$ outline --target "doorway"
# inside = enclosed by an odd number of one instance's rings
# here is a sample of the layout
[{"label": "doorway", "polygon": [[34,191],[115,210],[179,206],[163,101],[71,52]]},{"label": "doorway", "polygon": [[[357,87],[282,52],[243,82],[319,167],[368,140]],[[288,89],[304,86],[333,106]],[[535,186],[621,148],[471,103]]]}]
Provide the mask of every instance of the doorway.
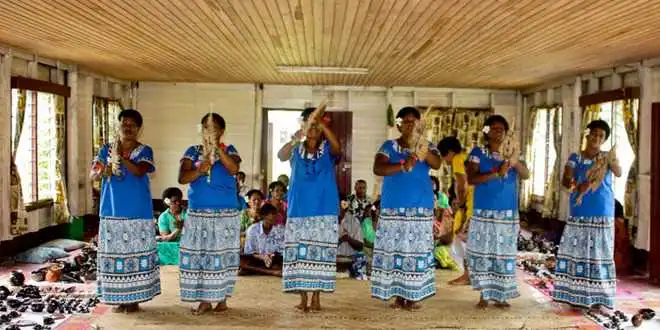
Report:
[{"label": "doorway", "polygon": [[[291,140],[291,136],[300,128],[300,115],[303,109],[278,109],[264,108],[262,127],[261,156],[261,189],[266,192],[269,183],[274,181],[281,175],[291,176],[291,168],[289,162],[280,162],[276,155],[280,148]],[[329,126],[336,135],[342,147],[342,156],[338,161],[335,167],[339,192],[344,195],[348,195],[351,190],[352,148],[352,113],[348,111],[328,111],[329,120]]]}]

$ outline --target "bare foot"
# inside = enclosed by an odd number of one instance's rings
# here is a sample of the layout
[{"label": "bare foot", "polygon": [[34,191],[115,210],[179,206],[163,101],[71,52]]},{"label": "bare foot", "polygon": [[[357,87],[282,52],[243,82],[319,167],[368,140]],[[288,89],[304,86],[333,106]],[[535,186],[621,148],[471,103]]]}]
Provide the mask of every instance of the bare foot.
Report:
[{"label": "bare foot", "polygon": [[296,309],[300,311],[305,313],[309,311],[309,309],[307,305],[307,293],[305,292],[300,292],[301,300],[299,304],[295,306]]},{"label": "bare foot", "polygon": [[126,305],[124,310],[125,310],[126,313],[135,313],[140,311],[140,309],[138,304],[128,304],[130,305]]},{"label": "bare foot", "polygon": [[313,312],[319,312],[322,310],[320,302],[320,292],[319,294],[318,292],[313,294],[310,306],[310,310]]},{"label": "bare foot", "polygon": [[396,297],[395,301],[389,306],[393,309],[399,309],[404,307],[405,303],[404,299],[400,298],[401,297]]},{"label": "bare foot", "polygon": [[481,299],[476,306],[479,309],[486,309],[488,306],[488,301]]},{"label": "bare foot", "polygon": [[468,275],[464,273],[464,274],[457,278],[448,282],[449,285],[468,285],[470,284],[470,280]]},{"label": "bare foot", "polygon": [[510,304],[506,302],[496,302],[494,305],[495,307],[503,309],[507,309],[510,308]]},{"label": "bare foot", "polygon": [[212,305],[209,303],[203,302],[199,304],[199,305],[196,309],[192,309],[192,313],[195,315],[201,315],[211,311],[212,309]]},{"label": "bare foot", "polygon": [[217,304],[214,310],[214,313],[218,313],[226,311],[228,308],[226,301],[226,300]]},{"label": "bare foot", "polygon": [[112,310],[113,313],[124,313],[126,310],[126,306],[124,305],[120,305],[113,307]]},{"label": "bare foot", "polygon": [[421,305],[419,302],[407,301],[405,305],[405,309],[410,310],[408,311],[413,311],[421,309]]}]

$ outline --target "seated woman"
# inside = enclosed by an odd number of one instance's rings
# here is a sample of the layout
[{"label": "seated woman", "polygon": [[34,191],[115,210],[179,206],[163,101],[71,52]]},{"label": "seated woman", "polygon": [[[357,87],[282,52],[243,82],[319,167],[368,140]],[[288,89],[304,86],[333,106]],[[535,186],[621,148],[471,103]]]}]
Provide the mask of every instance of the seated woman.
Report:
[{"label": "seated woman", "polygon": [[376,237],[377,223],[378,223],[380,208],[380,200],[376,200],[372,204],[365,206],[365,218],[362,223],[362,233],[364,241],[364,250],[366,254],[370,256],[373,251],[374,242]]},{"label": "seated woman", "polygon": [[159,234],[156,238],[158,242],[157,249],[159,260],[161,265],[179,265],[179,242],[181,238],[183,229],[183,224],[188,214],[181,205],[183,197],[182,191],[178,188],[172,187],[165,189],[162,195],[163,203],[169,207],[158,217],[158,226]]},{"label": "seated woman", "polygon": [[162,196],[164,204],[169,207],[162,213],[161,213],[158,219],[158,225],[159,235],[157,238],[158,241],[167,242],[178,242],[180,239],[184,221],[186,217],[186,211],[181,207],[182,197],[183,195],[181,190],[175,187],[172,187],[165,189]]},{"label": "seated woman", "polygon": [[269,204],[264,204],[260,211],[260,218],[264,220],[251,225],[246,232],[246,240],[244,250],[240,262],[241,275],[245,275],[250,273],[254,273],[278,276],[282,277],[282,254],[284,247],[284,227],[280,225],[275,224],[275,218],[277,211],[275,207]]}]

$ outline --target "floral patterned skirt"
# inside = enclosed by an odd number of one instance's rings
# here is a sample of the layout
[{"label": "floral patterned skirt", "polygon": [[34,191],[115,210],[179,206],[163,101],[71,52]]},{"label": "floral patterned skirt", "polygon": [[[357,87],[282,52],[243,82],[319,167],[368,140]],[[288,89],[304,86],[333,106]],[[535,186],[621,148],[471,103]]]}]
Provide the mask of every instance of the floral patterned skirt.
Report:
[{"label": "floral patterned skirt", "polygon": [[499,302],[503,302],[519,296],[516,279],[516,267],[517,241],[520,228],[518,210],[485,210],[475,209],[471,221],[468,235],[467,252],[469,274],[472,286],[476,290],[480,290],[483,299]]},{"label": "floral patterned skirt", "polygon": [[161,293],[159,265],[153,221],[149,219],[137,219],[106,217],[101,217],[100,221],[98,243],[98,259],[97,292],[102,303],[110,305],[141,303],[152,299]]},{"label": "floral patterned skirt", "polygon": [[292,217],[287,219],[285,234],[285,244],[283,274],[283,292],[313,291],[334,292],[336,285],[336,257],[338,242],[338,222],[337,215],[326,215],[328,216],[305,217]]},{"label": "floral patterned skirt", "polygon": [[403,208],[401,209],[382,209],[378,225],[373,255],[372,274],[372,297],[384,300],[388,300],[393,297],[399,297],[411,301],[420,301],[435,294],[435,266],[433,254],[434,245],[433,236],[433,210],[422,208]]},{"label": "floral patterned skirt", "polygon": [[589,307],[600,305],[613,309],[616,290],[616,270],[613,258],[614,252],[614,217],[569,217],[563,233],[558,252],[553,295],[554,300],[571,304],[576,306]]},{"label": "floral patterned skirt", "polygon": [[180,243],[180,287],[182,300],[188,302],[221,302],[232,295],[240,263],[240,222],[238,210],[233,209],[224,210],[190,210],[184,226]]}]

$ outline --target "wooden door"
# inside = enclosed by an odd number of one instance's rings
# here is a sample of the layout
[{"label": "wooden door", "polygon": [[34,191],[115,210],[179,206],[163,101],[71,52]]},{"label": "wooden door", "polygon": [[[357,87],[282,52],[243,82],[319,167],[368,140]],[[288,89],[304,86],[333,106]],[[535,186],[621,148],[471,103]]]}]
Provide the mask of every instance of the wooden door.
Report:
[{"label": "wooden door", "polygon": [[[660,200],[660,103],[652,103],[651,156],[652,160],[651,177],[651,201],[656,201]],[[650,245],[650,249],[648,257],[649,273],[650,281],[655,284],[660,284],[660,203],[651,202]]]},{"label": "wooden door", "polygon": [[336,165],[336,170],[338,187],[340,194],[347,195],[351,193],[352,157],[352,112],[348,111],[331,111],[333,112],[326,112],[330,120],[329,125],[332,130],[336,135],[341,145],[342,151],[342,155]]}]

